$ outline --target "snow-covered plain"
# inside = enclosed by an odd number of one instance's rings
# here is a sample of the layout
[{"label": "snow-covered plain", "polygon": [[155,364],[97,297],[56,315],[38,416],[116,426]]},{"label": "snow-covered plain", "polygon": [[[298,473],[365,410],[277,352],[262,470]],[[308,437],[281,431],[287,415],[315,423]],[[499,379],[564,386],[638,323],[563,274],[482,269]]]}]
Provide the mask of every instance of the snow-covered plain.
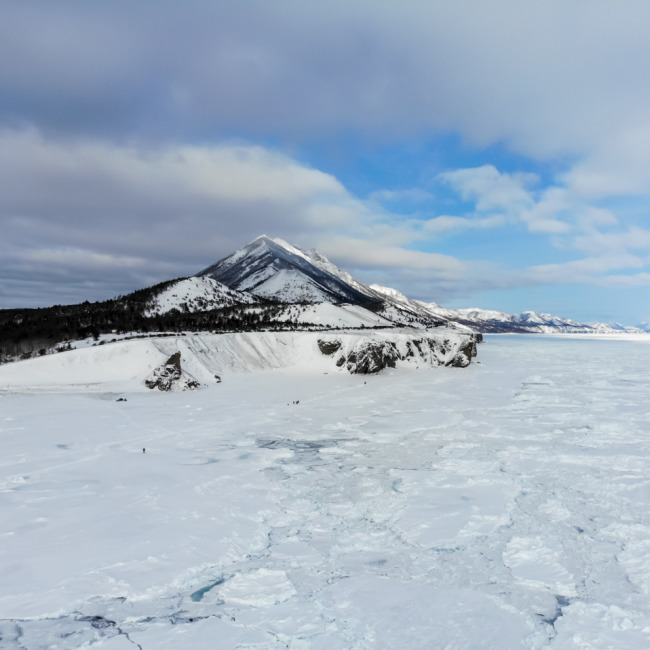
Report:
[{"label": "snow-covered plain", "polygon": [[615,341],[490,335],[469,368],[404,368],[369,377],[295,368],[226,373],[221,384],[189,393],[145,392],[113,380],[106,390],[46,392],[5,389],[0,395],[0,648],[212,649],[217,648],[649,648],[650,633],[650,343],[640,340]]}]

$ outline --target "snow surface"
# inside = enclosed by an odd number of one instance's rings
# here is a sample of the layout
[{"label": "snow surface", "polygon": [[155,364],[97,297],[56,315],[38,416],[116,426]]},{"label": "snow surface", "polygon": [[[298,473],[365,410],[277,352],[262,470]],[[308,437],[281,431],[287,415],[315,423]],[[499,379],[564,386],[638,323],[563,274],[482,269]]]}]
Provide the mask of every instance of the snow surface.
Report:
[{"label": "snow surface", "polygon": [[278,315],[274,317],[275,321],[280,322],[293,321],[301,324],[310,323],[333,328],[347,327],[351,328],[366,327],[393,327],[394,323],[358,305],[342,304],[337,305],[327,302],[302,305],[291,305]]},{"label": "snow surface", "polygon": [[230,289],[221,283],[209,277],[192,277],[175,282],[156,296],[151,306],[146,310],[145,315],[150,316],[165,314],[173,309],[182,310],[186,307],[189,312],[196,312],[242,304],[251,304],[256,302],[255,298],[249,294]]},{"label": "snow surface", "polygon": [[371,284],[369,288],[383,296],[390,298],[399,303],[401,303],[406,307],[410,306],[411,300],[407,298],[404,294],[395,289],[376,284]]},{"label": "snow surface", "polygon": [[282,269],[271,274],[271,268],[267,267],[267,277],[262,282],[258,276],[253,276],[241,287],[246,288],[254,287],[255,295],[274,299],[284,302],[299,302],[303,301],[320,302],[330,301],[332,298],[318,284],[298,270]]},{"label": "snow surface", "polygon": [[[293,367],[297,369],[326,372],[345,372],[334,364],[336,357],[324,356],[318,345],[318,339],[335,337],[343,342],[343,350],[350,350],[368,340],[395,341],[399,349],[406,351],[409,342],[422,337],[422,331],[405,328],[382,330],[358,330],[330,332],[291,331],[287,332],[248,332],[224,334],[192,334],[185,336],[152,337],[122,341],[89,347],[82,347],[66,352],[0,365],[0,391],[57,391],[74,389],[82,391],[129,390],[143,390],[144,381],[174,353],[180,352],[184,378],[204,384],[215,384],[215,376],[221,377],[232,373]],[[454,357],[468,340],[467,336],[441,328],[426,336],[440,341],[446,352],[434,357],[428,354],[415,356],[398,364],[405,367],[422,364],[437,366]],[[356,323],[362,308],[338,308],[332,305],[313,305],[304,312],[305,317],[342,315]]]},{"label": "snow surface", "polygon": [[[370,648],[650,648],[650,383],[649,342],[489,335],[476,363],[465,369],[397,370],[370,377],[351,376],[305,365],[271,371],[230,372],[221,384],[190,393],[137,392],[129,376],[139,366],[130,356],[164,354],[146,341],[77,351],[97,354],[123,349],[110,382],[87,389],[62,385],[58,394],[13,389],[0,392],[0,645],[4,648],[210,649],[219,648],[363,649]],[[37,366],[24,362],[1,368],[6,373],[36,377]],[[248,340],[252,360],[265,354],[257,339]]]},{"label": "snow surface", "polygon": [[342,280],[343,276],[350,277],[336,268],[325,258],[315,253],[315,258],[280,239],[273,239],[262,235],[228,257],[221,260],[200,272],[200,276],[207,276],[217,279],[232,288],[250,292],[258,296],[272,298],[286,302],[372,302],[374,299]]}]

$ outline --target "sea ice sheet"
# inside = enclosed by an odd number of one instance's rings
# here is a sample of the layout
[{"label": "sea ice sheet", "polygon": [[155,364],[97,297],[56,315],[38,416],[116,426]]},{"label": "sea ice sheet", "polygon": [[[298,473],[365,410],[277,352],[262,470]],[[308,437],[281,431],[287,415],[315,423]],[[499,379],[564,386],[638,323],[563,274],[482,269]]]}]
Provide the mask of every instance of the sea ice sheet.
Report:
[{"label": "sea ice sheet", "polygon": [[650,346],[647,342],[494,336],[479,348],[479,363],[468,368],[404,369],[366,378],[298,369],[225,374],[222,383],[194,393],[92,392],[0,392],[0,645],[5,648],[241,648],[342,649],[393,648],[649,648],[650,640]]}]

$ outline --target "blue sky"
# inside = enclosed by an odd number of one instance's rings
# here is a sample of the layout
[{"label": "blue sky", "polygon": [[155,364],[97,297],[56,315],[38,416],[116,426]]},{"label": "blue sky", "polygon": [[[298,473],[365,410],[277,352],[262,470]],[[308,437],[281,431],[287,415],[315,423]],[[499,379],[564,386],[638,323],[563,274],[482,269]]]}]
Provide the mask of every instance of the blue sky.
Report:
[{"label": "blue sky", "polygon": [[77,3],[6,2],[0,15],[0,307],[34,306],[102,299],[175,277],[191,275],[263,233],[321,252],[362,281],[392,286],[412,297],[452,307],[479,307],[514,312],[532,309],[584,321],[650,322],[650,126],[649,43],[650,7],[646,1],[605,2],[598,0],[411,2],[205,2]]}]

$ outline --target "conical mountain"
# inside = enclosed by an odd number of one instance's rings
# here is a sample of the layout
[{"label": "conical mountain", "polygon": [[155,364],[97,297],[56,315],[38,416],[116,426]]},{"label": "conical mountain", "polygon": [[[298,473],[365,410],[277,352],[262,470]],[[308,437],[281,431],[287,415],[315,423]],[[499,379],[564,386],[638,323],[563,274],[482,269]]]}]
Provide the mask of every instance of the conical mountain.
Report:
[{"label": "conical mountain", "polygon": [[254,295],[289,303],[303,302],[314,303],[325,302],[367,305],[382,302],[379,298],[363,291],[364,286],[354,280],[354,286],[346,280],[347,274],[336,267],[323,256],[314,252],[305,252],[280,239],[262,235],[245,246],[200,272],[198,276],[213,278],[232,289],[249,292]]}]

